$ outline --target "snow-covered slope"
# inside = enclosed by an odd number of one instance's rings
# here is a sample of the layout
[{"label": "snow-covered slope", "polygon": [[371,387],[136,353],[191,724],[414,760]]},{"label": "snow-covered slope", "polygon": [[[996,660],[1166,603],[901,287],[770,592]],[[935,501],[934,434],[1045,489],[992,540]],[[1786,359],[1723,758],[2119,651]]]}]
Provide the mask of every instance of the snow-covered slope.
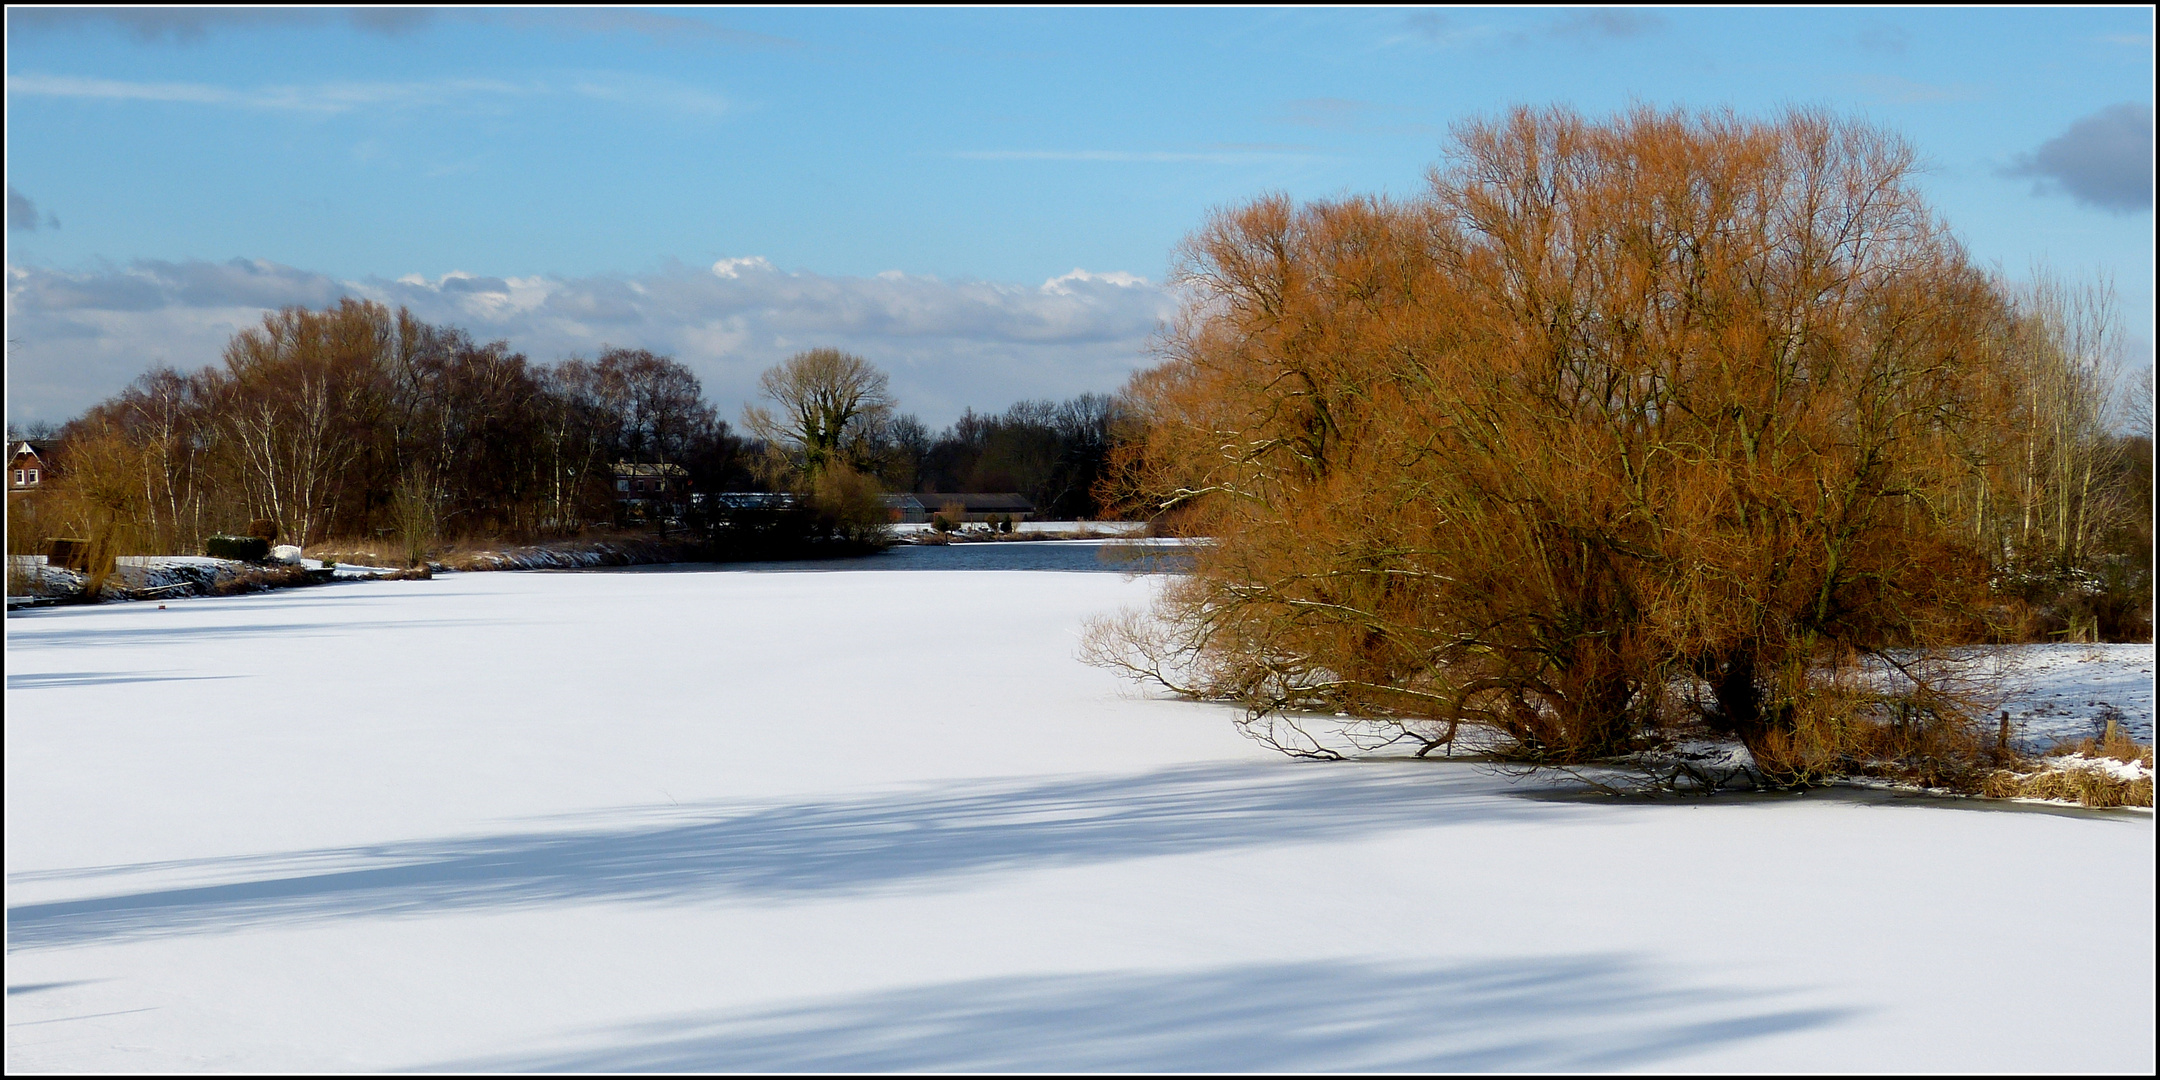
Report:
[{"label": "snow-covered slope", "polygon": [[[1238,738],[1221,708],[1147,698],[1073,658],[1083,618],[1144,600],[1152,582],[1099,573],[1003,572],[482,573],[218,599],[49,610],[7,620],[7,1066],[11,1071],[373,1069],[1357,1069],[2152,1070],[2154,838],[2150,814],[1976,809],[1856,793],[1625,802],[1571,800],[1455,762],[1293,763]],[[2066,660],[2041,682],[2079,701],[2078,685],[2151,722],[2151,648],[2127,662]]]},{"label": "snow-covered slope", "polygon": [[2053,644],[2015,647],[2003,650],[2004,670],[2012,695],[2008,710],[2023,747],[2037,753],[2058,742],[2100,737],[2111,716],[2136,743],[2151,744],[2154,739],[2155,646],[2151,644]]}]

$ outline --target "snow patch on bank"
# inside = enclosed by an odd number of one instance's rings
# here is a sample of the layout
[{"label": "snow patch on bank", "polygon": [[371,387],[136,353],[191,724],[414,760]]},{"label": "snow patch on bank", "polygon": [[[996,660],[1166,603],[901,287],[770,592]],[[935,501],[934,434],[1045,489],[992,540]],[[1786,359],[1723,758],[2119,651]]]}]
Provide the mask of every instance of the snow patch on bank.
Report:
[{"label": "snow patch on bank", "polygon": [[1998,651],[2011,695],[2005,706],[2013,723],[2014,745],[2026,753],[2037,753],[2057,744],[2100,737],[2111,717],[2133,742],[2149,745],[2154,742],[2156,647],[2151,643],[2138,644],[2043,644],[2008,646]]}]

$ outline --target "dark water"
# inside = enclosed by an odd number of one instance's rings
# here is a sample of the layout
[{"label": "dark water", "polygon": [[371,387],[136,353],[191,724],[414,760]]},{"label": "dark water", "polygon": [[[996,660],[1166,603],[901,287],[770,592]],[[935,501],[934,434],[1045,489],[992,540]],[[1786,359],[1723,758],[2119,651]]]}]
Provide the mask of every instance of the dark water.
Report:
[{"label": "dark water", "polygon": [[740,572],[1009,570],[1126,573],[1180,573],[1190,565],[1190,555],[1182,546],[1157,543],[1142,545],[1117,540],[1034,541],[932,545],[901,545],[874,555],[842,559],[715,563],[686,563],[584,568],[554,572],[583,573],[651,573],[733,571]]}]

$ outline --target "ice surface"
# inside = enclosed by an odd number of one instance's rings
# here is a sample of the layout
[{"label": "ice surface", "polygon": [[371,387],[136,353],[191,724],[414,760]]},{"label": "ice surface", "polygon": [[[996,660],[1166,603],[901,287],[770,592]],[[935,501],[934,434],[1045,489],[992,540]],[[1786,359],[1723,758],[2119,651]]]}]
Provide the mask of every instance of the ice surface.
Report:
[{"label": "ice surface", "polygon": [[[2154,838],[2150,814],[1954,807],[1927,800],[1821,794],[1611,802],[1564,799],[1459,762],[1290,762],[1239,738],[1223,708],[1150,698],[1073,659],[1083,618],[1145,601],[1156,580],[1107,573],[701,570],[661,573],[486,573],[170,602],[43,610],[7,619],[6,837],[8,1070],[1534,1069],[2152,1071]],[[2037,718],[2104,699],[2151,727],[2151,647],[2087,662],[2077,646],[2031,656]]]}]

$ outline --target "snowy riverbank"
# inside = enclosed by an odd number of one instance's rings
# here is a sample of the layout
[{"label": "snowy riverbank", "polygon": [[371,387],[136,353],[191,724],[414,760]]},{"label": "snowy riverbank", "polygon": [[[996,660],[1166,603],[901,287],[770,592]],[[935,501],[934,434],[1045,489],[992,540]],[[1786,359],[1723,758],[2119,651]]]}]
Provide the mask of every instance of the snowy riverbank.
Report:
[{"label": "snowy riverbank", "polygon": [[[1226,709],[1146,697],[1073,659],[1083,618],[1144,600],[1156,583],[1107,572],[702,568],[606,573],[493,573],[177,602],[43,610],[7,620],[7,1066],[9,1070],[1536,1069],[2152,1071],[2154,842],[2150,815],[1829,793],[1614,802],[1566,798],[1458,762],[1288,762],[1236,736]],[[2028,649],[2027,731],[2072,734],[2110,706],[2152,738],[2151,646]],[[2102,932],[2033,934],[2099,917]]]}]

